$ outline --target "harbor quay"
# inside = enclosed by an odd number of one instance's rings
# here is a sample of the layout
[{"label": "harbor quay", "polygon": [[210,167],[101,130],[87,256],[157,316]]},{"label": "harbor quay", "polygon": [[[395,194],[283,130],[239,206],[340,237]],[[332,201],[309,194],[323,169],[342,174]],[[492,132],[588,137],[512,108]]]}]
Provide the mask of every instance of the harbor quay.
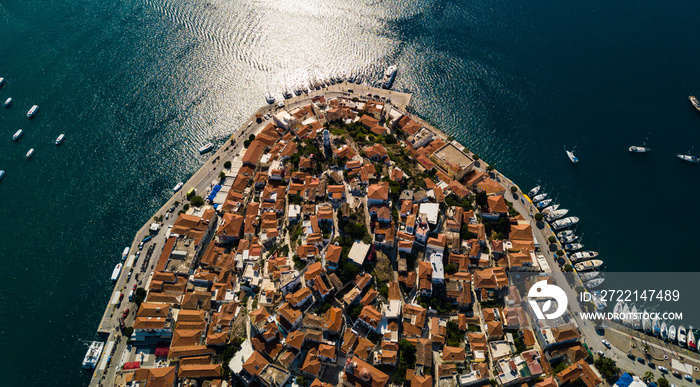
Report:
[{"label": "harbor quay", "polygon": [[[450,136],[407,111],[412,95],[344,81],[261,107],[235,131],[137,232],[115,276],[115,286],[97,330],[106,344],[95,360],[91,386],[227,386],[231,385],[383,387],[387,385],[460,387],[485,384],[555,386],[576,382],[590,387],[609,383],[619,374],[606,362],[614,357],[639,376],[644,365],[625,363],[619,356],[630,352],[616,341],[608,349],[600,325],[580,317],[590,306],[577,302],[583,283],[566,254],[556,255],[563,247],[548,223],[537,219],[540,211],[527,193]],[[528,289],[541,282],[558,286],[570,301],[559,316],[549,319],[538,318],[528,300]]]}]

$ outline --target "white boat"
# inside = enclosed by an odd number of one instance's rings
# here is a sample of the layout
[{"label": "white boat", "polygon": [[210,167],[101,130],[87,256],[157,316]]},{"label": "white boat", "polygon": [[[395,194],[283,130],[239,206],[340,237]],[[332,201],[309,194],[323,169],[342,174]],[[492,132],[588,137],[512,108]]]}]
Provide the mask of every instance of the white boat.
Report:
[{"label": "white boat", "polygon": [[82,363],[83,368],[91,369],[95,368],[102,353],[103,352],[104,344],[103,342],[93,341],[88,349],[86,354]]},{"label": "white boat", "polygon": [[591,272],[579,273],[579,276],[583,282],[585,282],[593,279],[599,276],[600,272],[598,271],[589,271]]},{"label": "white boat", "polygon": [[561,240],[561,239],[574,235],[574,230],[563,230],[565,231],[558,232],[556,235],[557,238]]},{"label": "white boat", "polygon": [[652,327],[651,325],[651,321],[648,314],[647,310],[644,310],[642,320],[642,329],[646,332],[650,332]]},{"label": "white boat", "polygon": [[3,86],[5,82],[5,79],[2,77],[0,77],[0,86]]},{"label": "white boat", "polygon": [[543,209],[547,207],[553,200],[553,199],[549,198],[551,199],[546,199],[541,201],[541,202],[536,203],[536,207],[539,209]]},{"label": "white boat", "polygon": [[32,148],[26,153],[25,157],[28,159],[31,158],[34,154],[34,148]]},{"label": "white boat", "polygon": [[676,338],[676,327],[673,325],[669,325],[668,330],[668,340],[671,342],[675,342]]},{"label": "white boat", "polygon": [[289,90],[285,88],[283,95],[284,99],[289,99],[293,97],[293,94]]},{"label": "white boat", "polygon": [[55,142],[56,145],[60,145],[64,140],[65,139],[65,135],[64,134],[60,134],[55,141]]},{"label": "white boat", "polygon": [[539,202],[543,200],[547,197],[548,194],[546,193],[541,193],[543,194],[536,195],[536,196],[532,198],[533,203],[535,203]]},{"label": "white boat", "polygon": [[0,180],[4,177],[5,173],[5,172],[4,170],[0,170]]},{"label": "white boat", "polygon": [[560,206],[560,204],[553,204],[541,210],[542,213],[545,214],[549,212],[557,210]]},{"label": "white boat", "polygon": [[698,163],[699,159],[696,156],[683,154],[677,154],[677,158],[679,158],[679,159],[693,163]]},{"label": "white boat", "polygon": [[395,65],[391,65],[385,70],[384,75],[381,86],[384,89],[390,89],[392,86],[396,76],[397,72],[397,66]]},{"label": "white boat", "polygon": [[694,108],[700,111],[700,101],[694,96],[689,96],[689,99]]},{"label": "white boat", "polygon": [[179,182],[173,189],[173,192],[177,192],[178,191],[182,188],[184,184],[183,182]]},{"label": "white boat", "polygon": [[621,320],[620,318],[622,324],[628,325],[629,323],[629,317],[630,311],[629,307],[625,302],[623,305]]},{"label": "white boat", "polygon": [[7,107],[8,107],[12,104],[13,100],[12,98],[7,98],[5,102],[4,101],[4,106]]},{"label": "white boat", "polygon": [[533,188],[528,192],[528,196],[530,197],[534,197],[539,191],[541,188],[541,186],[539,185]]},{"label": "white boat", "polygon": [[695,351],[697,347],[695,346],[697,345],[693,328],[693,326],[689,326],[687,333],[687,343],[688,347],[690,350]]},{"label": "white boat", "polygon": [[576,251],[581,249],[585,246],[583,244],[579,243],[569,243],[564,245],[564,249],[567,251]]},{"label": "white boat", "polygon": [[303,88],[302,87],[297,85],[294,89],[294,93],[296,96],[300,96],[303,92]]},{"label": "white boat", "polygon": [[570,151],[566,150],[567,157],[569,158],[571,162],[575,164],[578,163],[579,159],[574,155],[573,151]]},{"label": "white boat", "polygon": [[13,136],[13,140],[15,141],[19,139],[21,136],[24,130],[20,129],[18,130],[17,130]]},{"label": "white boat", "polygon": [[636,307],[637,306],[633,306],[631,310],[631,314],[630,319],[631,324],[634,329],[640,329],[641,327],[641,319],[638,315],[638,311]]},{"label": "white boat", "polygon": [[585,283],[586,288],[591,289],[595,288],[599,286],[604,282],[604,278],[600,277],[602,278],[597,278],[590,280]]},{"label": "white boat", "polygon": [[118,278],[122,268],[122,263],[118,263],[115,267],[112,273],[111,278],[112,281],[117,281]]},{"label": "white boat", "polygon": [[684,347],[686,346],[687,342],[686,328],[682,325],[678,328],[678,345]]},{"label": "white boat", "polygon": [[654,317],[651,323],[652,325],[652,332],[655,336],[659,336],[660,334],[660,327],[658,317]]},{"label": "white boat", "polygon": [[573,262],[578,262],[596,258],[598,256],[598,252],[592,251],[581,251],[573,254],[569,256],[570,260]]},{"label": "white boat", "polygon": [[569,211],[568,209],[558,209],[558,210],[550,212],[545,215],[546,220],[549,221],[554,221],[561,218],[565,216]]},{"label": "white boat", "polygon": [[580,238],[579,237],[575,235],[570,235],[559,239],[560,243],[566,244],[575,242],[576,241]]},{"label": "white boat", "polygon": [[39,108],[39,106],[37,105],[33,105],[27,113],[27,117],[30,118],[34,116],[37,112]]},{"label": "white boat", "polygon": [[588,260],[590,261],[579,262],[581,263],[576,263],[574,267],[578,271],[587,271],[595,269],[601,266],[602,266],[603,262],[602,260]]},{"label": "white boat", "polygon": [[127,257],[130,249],[129,247],[125,247],[122,254],[122,260],[125,260]]},{"label": "white boat", "polygon": [[275,99],[269,92],[265,97],[267,103],[270,104],[274,104],[276,100]]},{"label": "white boat", "polygon": [[662,322],[661,324],[660,331],[660,338],[663,340],[667,340],[668,336],[668,328],[666,322]]},{"label": "white boat", "polygon": [[569,227],[578,223],[579,222],[579,218],[574,216],[575,217],[568,217],[561,219],[555,221],[551,223],[551,226],[556,230],[558,230],[564,228]]},{"label": "white boat", "polygon": [[652,149],[647,147],[630,146],[628,149],[630,153],[645,153],[650,151]]},{"label": "white boat", "polygon": [[200,154],[204,154],[212,150],[214,146],[214,144],[212,143],[207,143],[200,147],[198,150]]}]

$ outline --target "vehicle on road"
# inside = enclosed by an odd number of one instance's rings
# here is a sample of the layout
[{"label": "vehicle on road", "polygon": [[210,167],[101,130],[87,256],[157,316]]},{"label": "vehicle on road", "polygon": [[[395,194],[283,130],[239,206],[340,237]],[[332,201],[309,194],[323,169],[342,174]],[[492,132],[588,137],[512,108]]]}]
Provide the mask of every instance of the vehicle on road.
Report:
[{"label": "vehicle on road", "polygon": [[630,353],[628,353],[627,356],[629,358],[632,360],[635,360],[636,358],[636,356]]},{"label": "vehicle on road", "polygon": [[604,355],[603,351],[599,350],[595,353],[600,356],[604,356]]},{"label": "vehicle on road", "polygon": [[124,297],[124,293],[122,293],[124,292],[120,293],[119,299],[120,303],[122,301]]},{"label": "vehicle on road", "polygon": [[650,362],[647,363],[647,364],[650,368],[654,369],[656,366],[654,363]]},{"label": "vehicle on road", "polygon": [[128,315],[130,310],[128,309],[130,308],[126,308],[123,313],[122,316],[122,318],[126,318]]},{"label": "vehicle on road", "polygon": [[668,369],[666,367],[662,366],[658,366],[658,370],[663,373],[668,373]]},{"label": "vehicle on road", "polygon": [[638,362],[642,364],[645,364],[646,363],[645,359],[641,358],[638,357],[637,359],[637,363]]},{"label": "vehicle on road", "polygon": [[609,349],[611,348],[611,344],[605,339],[602,339],[601,341],[603,345]]}]

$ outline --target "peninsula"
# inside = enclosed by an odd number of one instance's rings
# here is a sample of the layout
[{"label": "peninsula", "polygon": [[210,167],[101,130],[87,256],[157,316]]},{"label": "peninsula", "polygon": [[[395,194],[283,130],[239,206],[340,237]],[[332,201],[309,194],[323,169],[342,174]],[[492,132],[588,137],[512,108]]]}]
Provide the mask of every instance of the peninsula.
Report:
[{"label": "peninsula", "polygon": [[[576,302],[581,285],[559,243],[529,198],[512,182],[452,138],[407,111],[411,95],[343,82],[259,109],[143,226],[124,255],[124,267],[115,272],[116,286],[97,331],[107,337],[88,366],[94,369],[91,386],[346,386],[351,387],[521,385],[546,387],[571,384],[595,387],[620,373],[614,361],[594,349],[606,350],[594,323],[578,318],[590,306]],[[566,314],[555,321],[540,321],[524,300],[528,286],[543,280],[559,285],[570,299]],[[632,360],[618,365],[641,376],[646,367]]]}]

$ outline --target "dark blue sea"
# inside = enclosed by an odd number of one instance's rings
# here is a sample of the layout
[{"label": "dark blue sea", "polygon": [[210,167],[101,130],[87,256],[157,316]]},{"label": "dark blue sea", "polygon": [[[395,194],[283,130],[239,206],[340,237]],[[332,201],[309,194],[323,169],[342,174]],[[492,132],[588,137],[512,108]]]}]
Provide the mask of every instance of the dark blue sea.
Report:
[{"label": "dark blue sea", "polygon": [[[0,168],[7,172],[0,184],[0,257],[3,285],[0,294],[0,372],[3,385],[85,385],[90,377],[79,369],[88,340],[92,340],[111,289],[109,275],[136,231],[168,197],[173,186],[193,173],[205,160],[195,149],[205,141],[220,143],[263,103],[266,91],[277,92],[309,79],[354,73],[373,83],[390,63],[400,66],[395,89],[414,93],[411,111],[454,136],[525,189],[540,183],[581,221],[578,230],[586,247],[599,251],[608,271],[697,271],[700,167],[675,159],[676,153],[700,153],[700,114],[692,109],[687,96],[700,92],[700,52],[697,48],[698,1],[496,1],[220,0],[95,0],[31,1],[3,0],[0,4],[0,76],[8,81],[0,91],[0,102],[11,96],[15,103],[8,109],[0,108]],[[646,141],[649,154],[631,155],[626,148]],[[564,147],[575,150],[581,161],[574,167],[564,155]],[[41,108],[31,122],[24,115],[33,103]],[[25,131],[20,141],[12,142],[11,136],[19,127]],[[60,148],[52,143],[61,132],[67,136]],[[23,158],[29,147],[37,150],[31,161]]]}]

